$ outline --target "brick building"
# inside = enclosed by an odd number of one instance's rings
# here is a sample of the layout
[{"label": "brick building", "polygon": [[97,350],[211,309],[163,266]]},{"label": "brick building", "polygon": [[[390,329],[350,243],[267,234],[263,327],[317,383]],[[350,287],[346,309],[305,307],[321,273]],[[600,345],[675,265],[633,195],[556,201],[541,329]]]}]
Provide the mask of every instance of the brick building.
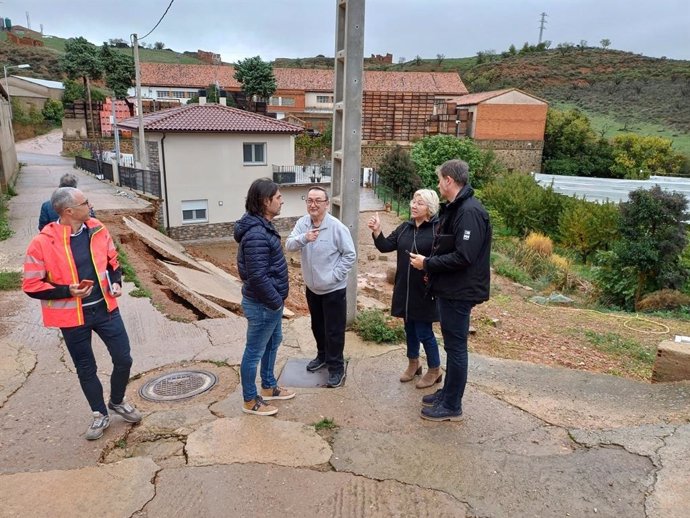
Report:
[{"label": "brick building", "polygon": [[429,132],[454,134],[459,137],[471,137],[481,148],[493,150],[499,160],[509,168],[525,172],[540,171],[544,141],[544,136],[548,103],[542,99],[514,88],[465,95],[451,100],[446,106],[444,112],[433,117],[437,128],[431,128]]}]

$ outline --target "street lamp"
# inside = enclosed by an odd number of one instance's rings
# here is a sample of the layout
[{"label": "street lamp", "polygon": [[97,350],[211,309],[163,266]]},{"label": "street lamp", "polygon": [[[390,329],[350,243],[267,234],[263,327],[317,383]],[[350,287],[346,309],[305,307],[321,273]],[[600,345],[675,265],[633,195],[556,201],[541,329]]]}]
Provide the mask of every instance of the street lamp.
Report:
[{"label": "street lamp", "polygon": [[7,74],[7,70],[15,68],[20,69],[26,69],[31,68],[30,64],[21,64],[17,65],[4,65],[4,75],[5,83],[4,83],[7,95],[8,102],[10,106],[10,121],[12,118],[12,109],[10,91],[8,83]]}]

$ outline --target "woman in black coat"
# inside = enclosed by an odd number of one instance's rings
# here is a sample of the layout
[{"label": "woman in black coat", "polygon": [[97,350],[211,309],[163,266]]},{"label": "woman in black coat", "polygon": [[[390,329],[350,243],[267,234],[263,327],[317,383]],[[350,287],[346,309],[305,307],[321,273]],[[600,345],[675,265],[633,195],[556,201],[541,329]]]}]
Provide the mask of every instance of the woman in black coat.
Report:
[{"label": "woman in black coat", "polygon": [[381,253],[397,251],[397,266],[392,300],[391,315],[404,318],[407,346],[408,366],[400,377],[400,382],[407,382],[423,372],[419,359],[420,342],[423,344],[427,359],[428,371],[417,381],[416,388],[427,388],[442,380],[438,345],[432,327],[439,319],[436,302],[427,293],[427,280],[424,272],[411,267],[408,253],[417,253],[427,256],[431,254],[435,226],[439,204],[439,198],[435,191],[428,189],[417,190],[410,203],[411,219],[401,224],[387,238],[382,233],[380,220],[377,212],[368,222],[368,226],[372,231],[375,246]]}]

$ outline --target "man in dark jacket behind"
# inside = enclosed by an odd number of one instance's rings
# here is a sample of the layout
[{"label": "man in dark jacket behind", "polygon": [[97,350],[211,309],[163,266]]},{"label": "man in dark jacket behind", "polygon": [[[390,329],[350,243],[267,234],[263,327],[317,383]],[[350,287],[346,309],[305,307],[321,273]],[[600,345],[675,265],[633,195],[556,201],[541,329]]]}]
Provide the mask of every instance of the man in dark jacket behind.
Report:
[{"label": "man in dark jacket behind", "polygon": [[449,202],[441,206],[439,218],[439,228],[436,234],[431,256],[411,254],[411,265],[428,273],[430,277],[431,291],[438,301],[444,346],[447,354],[446,378],[443,388],[422,398],[421,418],[437,421],[458,421],[462,415],[462,399],[467,381],[468,365],[467,342],[471,309],[475,305],[488,300],[490,287],[490,254],[492,230],[488,214],[480,202],[473,197],[474,191],[468,183],[469,172],[467,163],[461,160],[450,160],[441,165],[437,170],[439,193]]},{"label": "man in dark jacket behind", "polygon": [[[245,349],[241,364],[241,378],[244,403],[242,411],[251,414],[267,416],[276,414],[278,409],[265,401],[292,399],[295,393],[279,387],[274,372],[277,351],[282,339],[282,314],[289,287],[287,263],[282,248],[280,236],[272,223],[273,218],[280,214],[283,201],[277,184],[266,177],[253,182],[248,191],[245,207],[247,212],[235,223],[234,238],[239,244],[237,259],[240,277],[243,283],[242,294],[242,308],[248,323]],[[256,393],[256,370],[260,360],[261,364],[260,374],[262,387],[261,394]]]}]

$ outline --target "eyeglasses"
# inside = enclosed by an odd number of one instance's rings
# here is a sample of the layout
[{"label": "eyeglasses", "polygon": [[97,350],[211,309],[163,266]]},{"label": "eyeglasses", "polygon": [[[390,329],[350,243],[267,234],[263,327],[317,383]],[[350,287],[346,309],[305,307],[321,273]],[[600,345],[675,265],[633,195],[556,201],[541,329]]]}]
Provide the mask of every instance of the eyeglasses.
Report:
[{"label": "eyeglasses", "polygon": [[85,201],[76,205],[67,208],[75,208],[83,206],[89,205],[89,201],[87,198]]},{"label": "eyeglasses", "polygon": [[328,202],[328,200],[326,199],[307,199],[306,202],[307,205],[319,205]]}]

